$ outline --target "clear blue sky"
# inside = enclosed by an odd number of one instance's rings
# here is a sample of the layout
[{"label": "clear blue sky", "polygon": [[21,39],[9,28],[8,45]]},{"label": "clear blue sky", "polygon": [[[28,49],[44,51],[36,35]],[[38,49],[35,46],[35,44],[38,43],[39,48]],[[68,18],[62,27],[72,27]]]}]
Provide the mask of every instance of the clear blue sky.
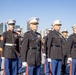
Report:
[{"label": "clear blue sky", "polygon": [[27,21],[30,17],[39,17],[40,19],[39,23],[40,21],[39,28],[37,29],[41,30],[45,30],[47,28],[51,27],[51,24],[53,21],[58,19],[61,20],[62,24],[61,30],[66,29],[68,29],[69,33],[72,33],[72,28],[71,28],[75,23],[76,25],[76,0],[0,0],[0,23],[2,22],[6,22],[10,19],[14,19],[18,22],[16,24],[22,25],[23,27],[23,31],[26,31]]}]

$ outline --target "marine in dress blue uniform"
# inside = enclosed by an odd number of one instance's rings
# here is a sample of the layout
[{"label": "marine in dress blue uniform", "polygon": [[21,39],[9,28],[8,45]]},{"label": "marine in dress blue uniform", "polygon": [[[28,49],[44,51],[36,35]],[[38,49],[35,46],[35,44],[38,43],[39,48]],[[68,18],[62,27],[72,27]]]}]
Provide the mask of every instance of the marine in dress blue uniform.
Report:
[{"label": "marine in dress blue uniform", "polygon": [[19,43],[18,34],[14,31],[14,27],[16,22],[15,20],[10,20],[7,22],[9,30],[4,32],[2,35],[1,40],[0,50],[1,48],[3,51],[3,56],[5,59],[5,74],[8,75],[16,75],[17,73],[17,59],[19,52]]},{"label": "marine in dress blue uniform", "polygon": [[47,58],[48,62],[51,62],[50,66],[51,65],[50,69],[52,69],[52,75],[60,75],[61,73],[62,57],[63,56],[62,53],[62,47],[61,49],[62,43],[62,37],[60,33],[59,32],[61,25],[61,24],[60,20],[55,20],[52,24],[52,25],[54,29],[54,30],[49,33],[48,38],[47,44],[48,52],[48,60]]},{"label": "marine in dress blue uniform", "polygon": [[[72,27],[73,31],[73,35],[72,33],[68,38],[67,43],[68,41],[68,58],[67,63],[73,62],[72,63],[72,70],[71,68],[72,72],[72,75],[76,75],[76,24]],[[69,75],[69,74],[68,73],[68,75]]]},{"label": "marine in dress blue uniform", "polygon": [[[67,51],[68,51],[67,47],[67,43],[68,35],[68,31],[66,29],[61,32],[62,34],[62,45],[63,53],[62,66],[62,74],[60,75],[65,75],[66,71],[67,59]],[[69,69],[68,66],[67,69]]]},{"label": "marine in dress blue uniform", "polygon": [[18,58],[18,62],[17,60],[18,66],[18,74],[21,75],[23,75],[21,74],[25,72],[25,67],[22,67],[22,63],[21,56],[21,52],[22,40],[23,40],[21,28],[17,28],[16,31],[18,33],[19,43],[19,48],[20,56]]},{"label": "marine in dress blue uniform", "polygon": [[40,33],[37,32],[37,30],[39,22],[39,18],[31,18],[28,22],[28,23],[30,27],[30,31],[27,31],[24,35],[22,45],[21,51],[22,63],[23,65],[28,66],[28,75],[40,75],[40,71],[41,59],[41,37]]},{"label": "marine in dress blue uniform", "polygon": [[[51,28],[47,28],[46,31],[46,36],[43,37],[42,45],[43,47],[42,46],[44,59],[45,60],[44,65],[44,69],[45,73],[44,71],[45,75],[49,75],[50,73],[50,65],[48,64],[50,64],[47,60],[48,51],[47,48],[47,43],[48,37],[47,39],[49,32],[53,29]],[[45,67],[45,65],[46,65],[46,66]]]}]

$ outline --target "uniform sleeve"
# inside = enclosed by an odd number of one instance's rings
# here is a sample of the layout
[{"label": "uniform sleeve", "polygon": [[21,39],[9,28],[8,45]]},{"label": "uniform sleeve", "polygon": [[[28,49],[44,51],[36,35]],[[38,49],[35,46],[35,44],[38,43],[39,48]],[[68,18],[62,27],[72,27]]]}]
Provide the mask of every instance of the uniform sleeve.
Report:
[{"label": "uniform sleeve", "polygon": [[[17,38],[17,47],[18,53],[20,53],[19,46],[19,38]],[[17,36],[18,36],[18,35],[17,34]]]},{"label": "uniform sleeve", "polygon": [[69,36],[69,38],[67,40],[67,56],[70,57],[71,57],[71,52],[73,41],[72,43],[73,40],[71,36]]},{"label": "uniform sleeve", "polygon": [[48,52],[46,53],[48,53],[47,57],[50,58],[52,57],[50,57],[51,55],[51,51],[52,39],[52,30],[47,36],[47,48]]},{"label": "uniform sleeve", "polygon": [[28,37],[27,33],[25,33],[23,39],[21,50],[21,54],[22,62],[27,62],[27,57],[28,45]]},{"label": "uniform sleeve", "polygon": [[5,41],[6,37],[5,38],[6,34],[4,32],[1,37],[0,49],[1,51],[2,49],[2,57],[4,54],[4,50],[3,52],[5,44],[6,39]]}]

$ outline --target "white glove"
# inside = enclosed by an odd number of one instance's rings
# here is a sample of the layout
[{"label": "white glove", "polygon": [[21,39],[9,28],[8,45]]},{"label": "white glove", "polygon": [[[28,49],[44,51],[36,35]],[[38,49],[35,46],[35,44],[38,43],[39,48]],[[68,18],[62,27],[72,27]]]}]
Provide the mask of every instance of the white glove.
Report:
[{"label": "white glove", "polygon": [[67,60],[67,63],[71,63],[69,62],[73,60],[72,59],[70,56]]},{"label": "white glove", "polygon": [[22,66],[28,66],[27,63],[28,62],[22,62]]},{"label": "white glove", "polygon": [[1,57],[1,59],[4,59],[4,57]]},{"label": "white glove", "polygon": [[44,53],[41,55],[46,56],[46,54]]},{"label": "white glove", "polygon": [[49,62],[52,62],[51,58],[47,58],[48,63]]}]

